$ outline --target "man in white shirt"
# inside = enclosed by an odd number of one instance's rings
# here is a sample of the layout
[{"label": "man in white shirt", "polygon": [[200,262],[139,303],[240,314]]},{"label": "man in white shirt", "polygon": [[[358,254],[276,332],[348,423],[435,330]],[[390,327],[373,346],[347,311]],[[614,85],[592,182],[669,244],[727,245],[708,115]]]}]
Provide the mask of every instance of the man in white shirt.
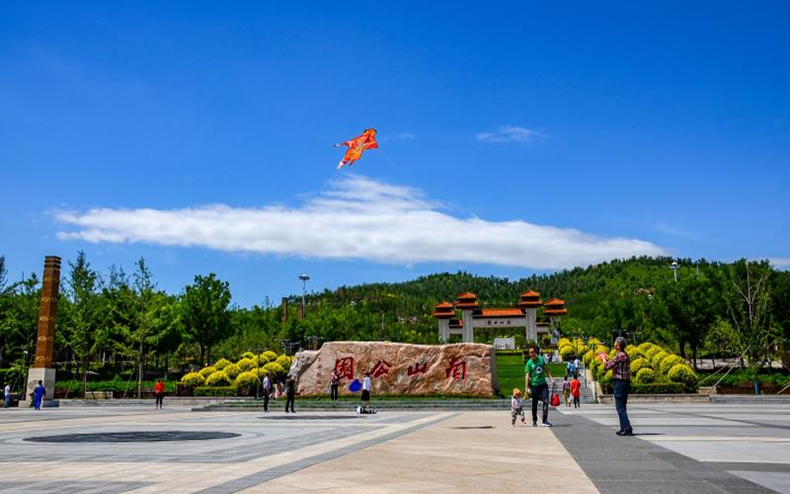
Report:
[{"label": "man in white shirt", "polygon": [[372,387],[371,381],[369,373],[366,373],[362,384],[362,395],[361,399],[363,403],[363,407],[368,408],[370,400],[370,395]]},{"label": "man in white shirt", "polygon": [[574,377],[578,377],[579,374],[581,370],[581,362],[579,358],[578,357],[574,360],[574,364],[575,372]]},{"label": "man in white shirt", "polygon": [[4,408],[6,408],[10,407],[11,395],[11,390],[10,383],[6,383],[4,390]]}]

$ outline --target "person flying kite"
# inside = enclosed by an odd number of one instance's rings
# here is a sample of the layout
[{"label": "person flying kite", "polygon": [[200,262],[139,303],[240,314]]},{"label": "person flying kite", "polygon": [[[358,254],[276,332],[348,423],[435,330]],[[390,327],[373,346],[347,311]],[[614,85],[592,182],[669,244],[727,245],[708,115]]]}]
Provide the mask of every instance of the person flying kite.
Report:
[{"label": "person flying kite", "polygon": [[370,128],[365,130],[362,134],[352,139],[342,143],[335,144],[335,147],[339,147],[344,145],[348,147],[344,157],[339,163],[337,167],[338,170],[346,165],[350,166],[356,161],[360,159],[364,150],[379,148],[376,139],[377,130]]}]

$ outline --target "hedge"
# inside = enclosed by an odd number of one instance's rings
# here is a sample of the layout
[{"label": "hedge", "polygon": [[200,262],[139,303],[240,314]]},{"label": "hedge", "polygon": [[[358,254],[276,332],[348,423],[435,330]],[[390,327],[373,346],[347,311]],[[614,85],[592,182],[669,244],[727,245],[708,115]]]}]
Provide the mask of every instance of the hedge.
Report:
[{"label": "hedge", "polygon": [[230,365],[226,366],[223,370],[228,376],[230,379],[234,379],[242,372],[238,365],[231,363]]},{"label": "hedge", "polygon": [[236,397],[238,392],[236,386],[219,386],[215,387],[207,386],[202,387],[198,387],[194,389],[194,396],[203,397]]},{"label": "hedge", "polygon": [[233,364],[229,360],[222,358],[215,363],[214,367],[218,370],[224,370],[227,366]]},{"label": "hedge", "polygon": [[668,375],[670,371],[675,365],[682,364],[686,364],[685,360],[681,357],[674,354],[670,354],[663,359],[660,363],[658,369],[664,374]]},{"label": "hedge", "polygon": [[181,382],[188,386],[192,387],[205,386],[205,378],[196,372],[192,372],[187,374],[182,377]]},{"label": "hedge", "polygon": [[646,384],[654,382],[656,378],[656,374],[652,369],[648,368],[642,368],[637,372],[635,377],[635,381],[640,384]]},{"label": "hedge", "polygon": [[[661,382],[645,384],[639,383],[632,381],[630,389],[630,394],[676,394],[697,393],[696,389],[687,386],[681,383]],[[606,383],[606,385],[601,384],[602,390],[607,394],[613,394],[613,387],[612,383]]]},{"label": "hedge", "polygon": [[206,387],[223,387],[231,385],[231,381],[227,374],[223,371],[217,371],[212,374],[206,379]]},{"label": "hedge", "polygon": [[[88,381],[86,384],[86,391],[110,391],[115,393],[131,395],[136,394],[138,385],[137,380],[105,380],[103,381]],[[55,387],[56,392],[64,393],[68,390],[69,393],[80,394],[82,391],[83,380],[65,380],[56,382]],[[149,381],[147,380],[142,383],[144,392],[148,391],[152,391],[156,381]],[[171,393],[175,390],[176,383],[173,381],[164,381],[166,392]]]},{"label": "hedge", "polygon": [[205,378],[206,378],[218,370],[213,366],[208,366],[198,371],[201,376]]}]

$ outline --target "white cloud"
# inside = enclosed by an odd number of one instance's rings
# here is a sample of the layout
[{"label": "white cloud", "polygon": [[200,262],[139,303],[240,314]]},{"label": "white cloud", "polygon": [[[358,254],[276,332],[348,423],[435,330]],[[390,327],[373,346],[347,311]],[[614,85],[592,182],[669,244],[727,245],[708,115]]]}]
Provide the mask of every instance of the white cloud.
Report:
[{"label": "white cloud", "polygon": [[503,126],[498,128],[496,132],[481,132],[476,135],[477,140],[485,142],[508,142],[533,143],[545,139],[546,135],[539,131],[517,126]]},{"label": "white cloud", "polygon": [[770,258],[768,259],[771,265],[778,269],[790,269],[790,257],[786,257],[784,258]]},{"label": "white cloud", "polygon": [[440,205],[429,200],[419,191],[409,187],[389,184],[360,176],[350,175],[345,179],[331,183],[328,190],[308,198],[299,207],[269,206],[258,208],[236,208],[221,204],[171,210],[98,208],[80,212],[56,212],[55,219],[69,226],[57,234],[60,239],[79,239],[94,243],[142,243],[171,246],[194,246],[223,251],[286,255],[325,259],[355,259],[391,264],[408,264],[424,262],[470,262],[538,269],[555,269],[592,264],[615,258],[666,254],[663,249],[646,241],[624,238],[604,238],[574,230],[533,224],[520,220],[496,222],[475,218],[458,218],[444,212]]}]

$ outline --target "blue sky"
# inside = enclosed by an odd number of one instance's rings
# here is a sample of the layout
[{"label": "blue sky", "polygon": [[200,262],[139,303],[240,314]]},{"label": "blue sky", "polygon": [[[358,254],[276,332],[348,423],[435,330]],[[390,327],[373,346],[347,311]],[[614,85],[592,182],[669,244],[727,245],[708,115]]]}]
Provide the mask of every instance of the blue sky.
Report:
[{"label": "blue sky", "polygon": [[[790,63],[790,6],[785,2],[610,2],[570,2],[554,7],[504,1],[494,9],[480,2],[346,3],[342,7],[306,2],[293,5],[193,2],[114,4],[106,3],[5,2],[0,9],[0,230],[0,254],[6,255],[11,279],[41,268],[43,255],[56,254],[71,260],[80,248],[100,271],[114,263],[131,270],[136,257],[146,256],[161,287],[176,293],[196,275],[214,272],[230,282],[235,302],[245,306],[301,291],[298,273],[310,273],[312,290],[365,282],[406,280],[429,272],[465,270],[514,278],[639,253],[713,259],[770,258],[778,265],[789,266]],[[334,170],[343,152],[331,146],[372,126],[379,130],[380,150],[371,150],[351,169]]]}]

